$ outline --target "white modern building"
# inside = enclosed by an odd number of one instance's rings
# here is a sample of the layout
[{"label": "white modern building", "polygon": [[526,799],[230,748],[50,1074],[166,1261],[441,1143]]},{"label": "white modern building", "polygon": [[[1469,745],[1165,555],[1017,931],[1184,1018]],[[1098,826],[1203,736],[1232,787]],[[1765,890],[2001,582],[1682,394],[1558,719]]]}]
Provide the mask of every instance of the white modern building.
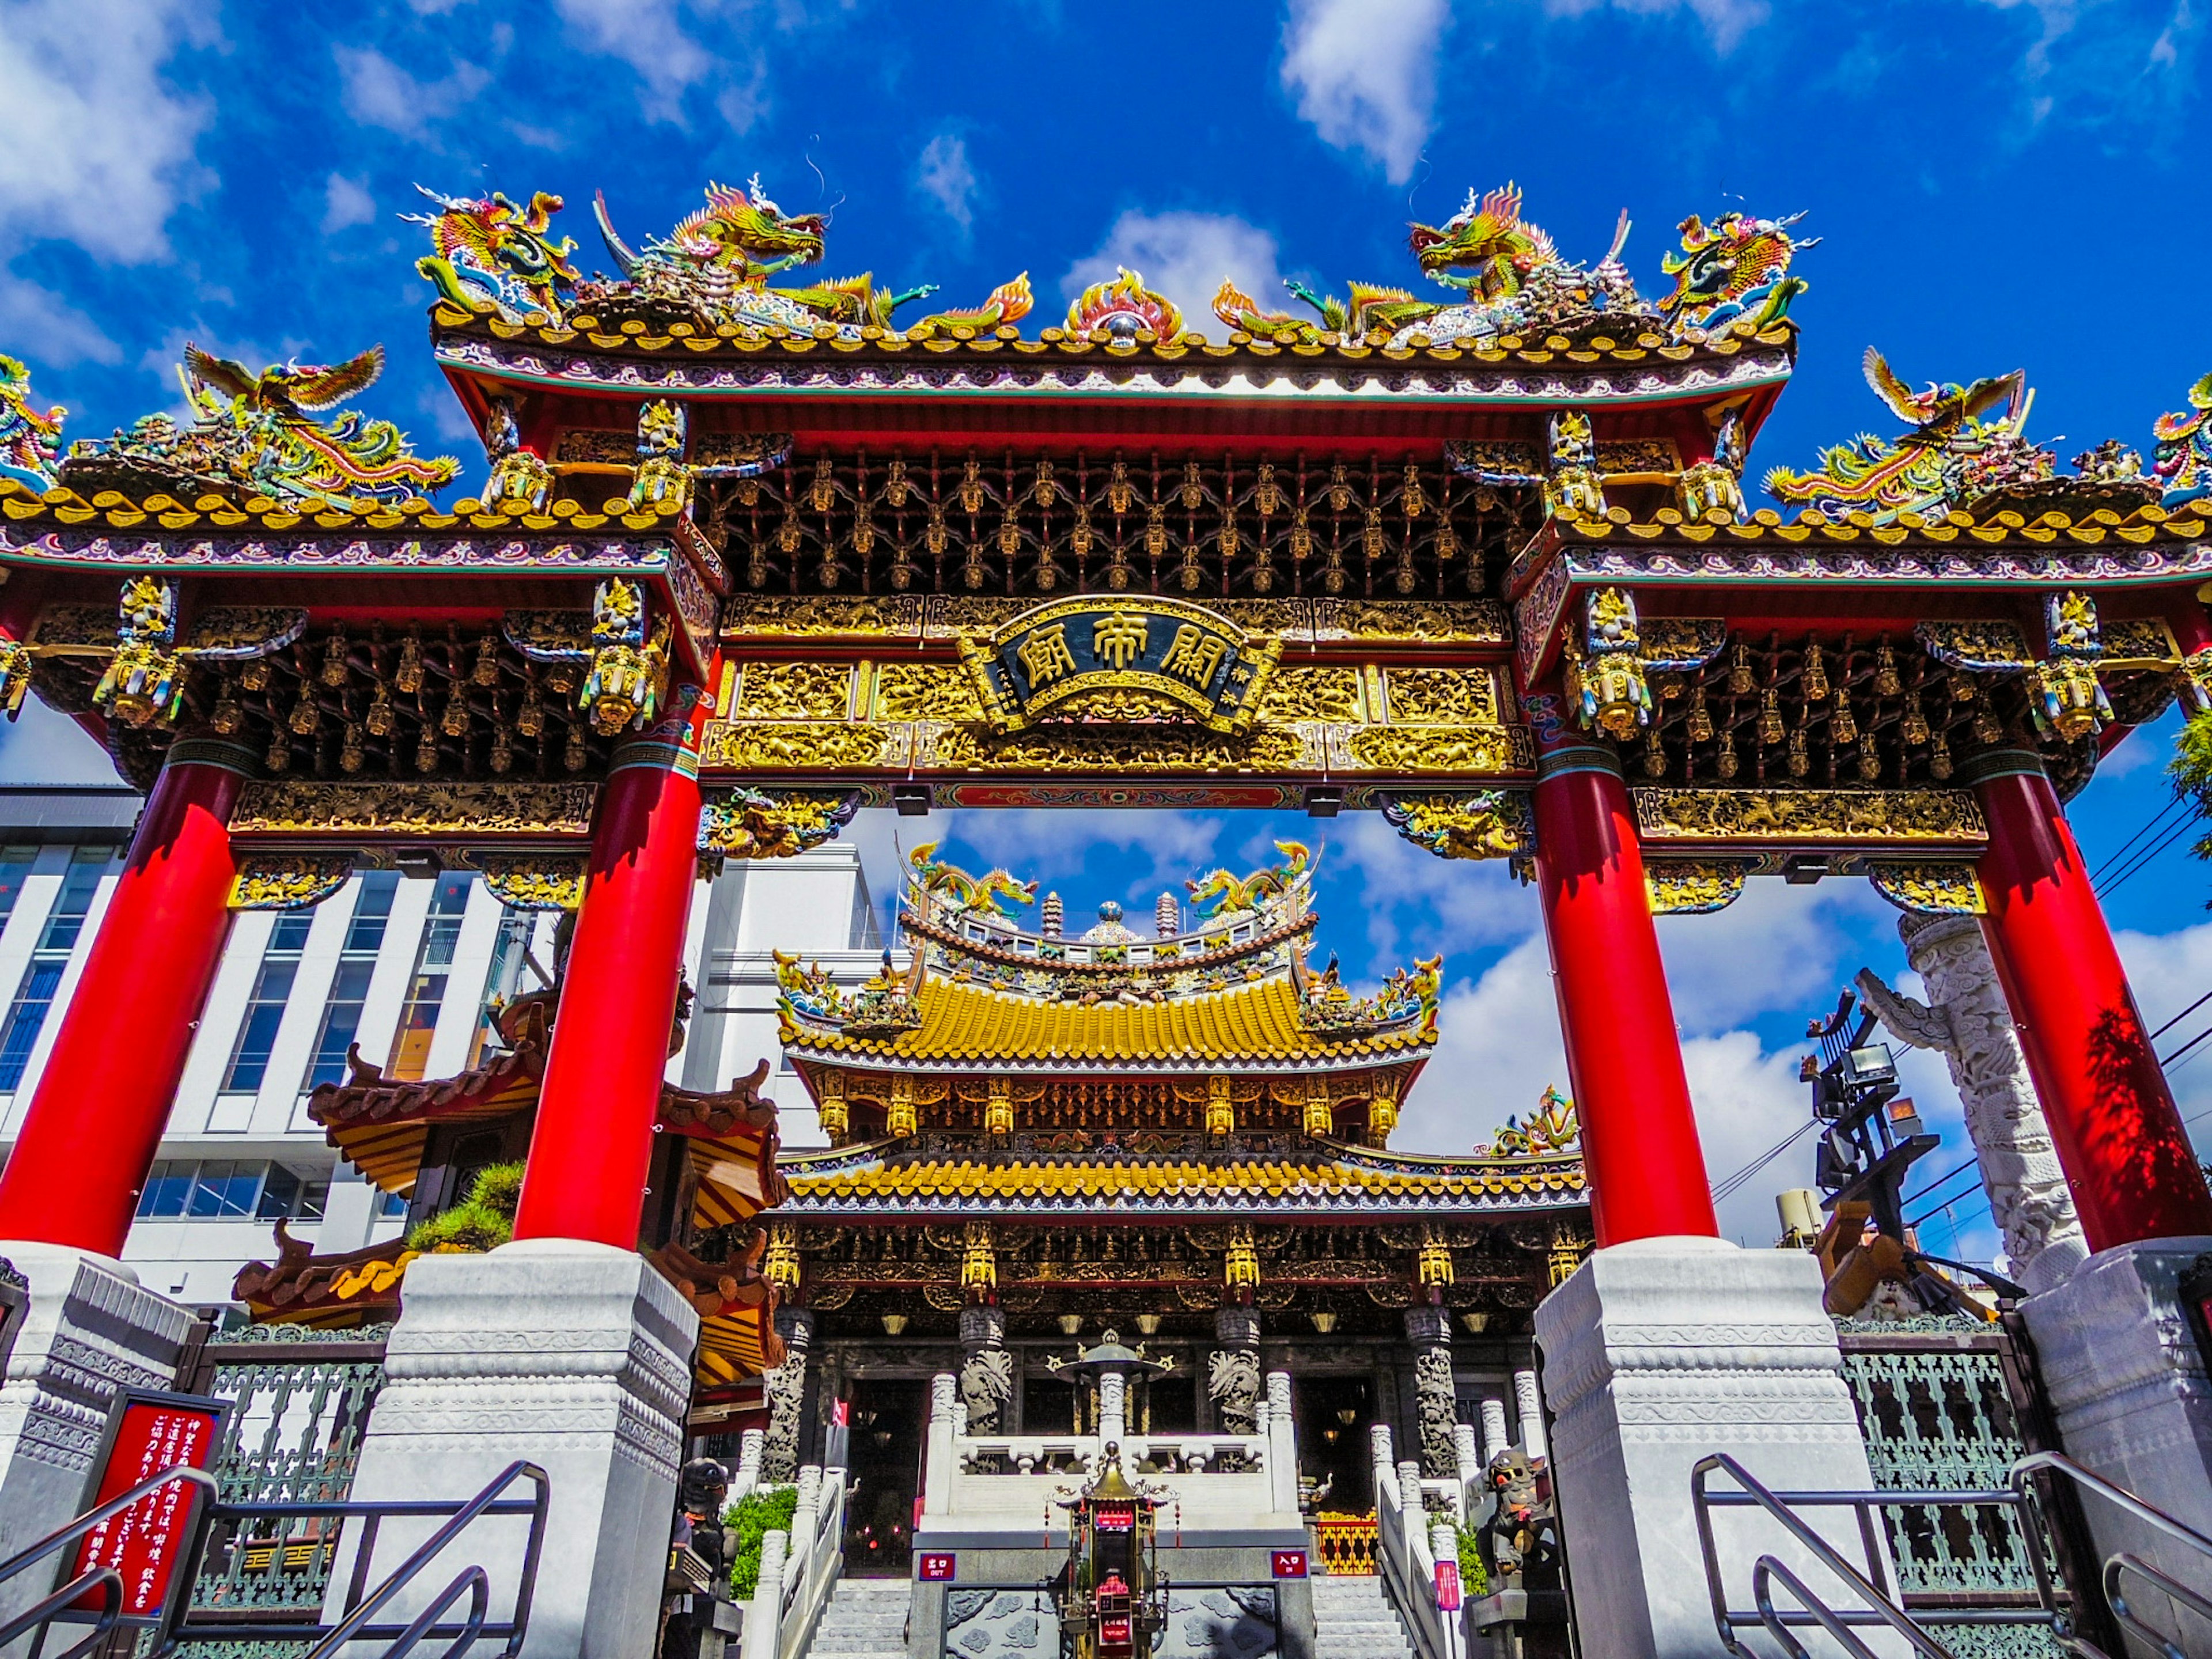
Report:
[{"label": "white modern building", "polygon": [[[203,1308],[225,1304],[242,1263],[274,1258],[274,1223],[330,1253],[392,1238],[404,1224],[404,1206],[380,1195],[331,1149],[304,1109],[315,1085],[347,1077],[349,1050],[391,1075],[434,1079],[466,1069],[497,1036],[489,1023],[494,1000],[539,987],[554,968],[556,917],[507,909],[471,870],[416,873],[365,869],[312,909],[237,912],[125,1254],[148,1287]],[[878,927],[858,851],[836,842],[788,861],[728,866],[695,896],[686,973],[698,994],[684,1049],[671,1061],[671,1076],[692,1088],[720,1088],[768,1058],[787,1146],[822,1144],[806,1093],[781,1063],[773,950],[796,951],[856,983],[880,965]],[[117,878],[142,798],[122,785],[0,785],[0,1126],[10,1149]]]}]

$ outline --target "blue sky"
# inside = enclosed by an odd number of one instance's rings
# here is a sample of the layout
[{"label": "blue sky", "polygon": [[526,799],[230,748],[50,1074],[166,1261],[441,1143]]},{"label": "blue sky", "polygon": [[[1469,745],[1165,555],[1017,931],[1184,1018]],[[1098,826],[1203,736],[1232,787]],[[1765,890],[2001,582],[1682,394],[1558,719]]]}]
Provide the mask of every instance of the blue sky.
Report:
[{"label": "blue sky", "polygon": [[[219,6],[211,0],[0,0],[0,349],[24,358],[76,434],[100,434],[177,398],[171,368],[185,338],[250,360],[334,361],[382,340],[392,363],[364,405],[465,456],[464,489],[482,477],[475,445],[427,362],[414,190],[561,193],[585,269],[605,263],[588,218],[597,189],[632,239],[665,228],[710,180],[761,177],[787,210],[835,206],[828,264],[970,303],[1018,270],[1031,273],[1042,325],[1085,279],[1133,264],[1206,325],[1206,299],[1224,272],[1267,301],[1284,277],[1410,281],[1403,223],[1448,216],[1468,188],[1518,180],[1529,216],[1585,261],[1602,252],[1622,208],[1636,221],[1626,258],[1650,290],[1679,219],[1741,204],[1768,216],[1806,210],[1802,368],[1753,457],[1753,475],[1887,419],[1858,379],[1869,342],[1914,382],[2027,368],[2039,395],[2032,432],[2065,456],[2112,434],[2136,442],[2212,362],[2212,315],[2193,295],[2212,247],[2203,204],[2203,21],[2189,0],[1929,0],[1838,6],[1758,0],[1315,0],[1166,9],[800,3],[793,0],[561,0],[524,9],[470,0]],[[1325,940],[1360,977],[1441,947],[1449,975],[1444,1050],[1408,1115],[1407,1140],[1464,1148],[1561,1073],[1534,903],[1499,868],[1428,861],[1372,820],[1012,813],[939,817],[927,827],[977,862],[1007,861],[1083,906],[1108,896],[1139,904],[1206,866],[1258,862],[1273,836],[1327,840]],[[1863,963],[1901,973],[1891,912],[1859,883],[1763,884],[1723,915],[1662,923],[1714,1174],[1724,1176],[1786,1133],[1803,1112],[1795,1068],[1804,1021]],[[2111,910],[2154,1026],[2212,986],[2211,874],[2174,847],[2112,891]],[[2130,738],[2074,811],[2094,865],[2162,805],[2166,731]],[[104,767],[65,727],[33,714],[0,742],[0,776],[62,778]],[[1798,1158],[1723,1212],[1730,1231],[1759,1243],[1772,1235],[1771,1191],[1809,1172]],[[1915,1093],[1955,1140],[1957,1109],[1938,1064],[1913,1062]],[[2212,1062],[2176,1074],[2186,1113],[2212,1112]],[[884,886],[893,825],[866,830]],[[1985,1212],[1964,1247],[1990,1249]]]}]

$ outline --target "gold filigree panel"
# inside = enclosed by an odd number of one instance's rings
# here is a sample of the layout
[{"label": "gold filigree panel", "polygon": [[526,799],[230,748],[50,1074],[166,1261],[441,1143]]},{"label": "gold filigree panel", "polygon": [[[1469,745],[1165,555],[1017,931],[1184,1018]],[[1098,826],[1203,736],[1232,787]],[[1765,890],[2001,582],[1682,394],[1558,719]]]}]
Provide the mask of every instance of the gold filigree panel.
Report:
[{"label": "gold filigree panel", "polygon": [[743,669],[733,713],[737,718],[759,720],[846,720],[851,712],[853,664],[782,663],[748,663]]},{"label": "gold filigree panel", "polygon": [[872,714],[885,720],[939,720],[959,722],[981,720],[984,716],[971,679],[964,666],[957,663],[884,662],[876,667]]},{"label": "gold filigree panel", "polygon": [[1986,839],[1986,824],[1971,793],[1960,790],[1797,790],[1638,788],[1632,791],[1641,834],[1653,840],[1819,842],[1971,842]]},{"label": "gold filigree panel", "polygon": [[905,766],[911,747],[911,735],[905,727],[860,724],[718,721],[708,724],[702,740],[702,766],[740,770],[815,770],[844,769],[877,769]]},{"label": "gold filigree panel", "polygon": [[1345,744],[1352,761],[1364,769],[1398,775],[1491,775],[1534,767],[1533,744],[1526,728],[1516,726],[1478,727],[1395,726],[1367,727],[1348,733]]},{"label": "gold filigree panel", "polygon": [[234,876],[228,896],[228,907],[234,909],[295,909],[314,906],[337,890],[351,873],[351,854],[252,857],[242,862]]},{"label": "gold filigree panel", "polygon": [[1392,724],[1498,725],[1499,712],[1498,691],[1492,671],[1486,668],[1461,669],[1391,668],[1386,671],[1389,714]]},{"label": "gold filigree panel", "polygon": [[1266,688],[1259,705],[1259,718],[1267,724],[1310,721],[1357,725],[1368,718],[1359,669],[1348,666],[1279,667]]},{"label": "gold filigree panel", "polygon": [[244,786],[230,828],[234,836],[337,834],[389,837],[467,839],[490,836],[588,836],[596,788],[592,784],[451,783],[325,783],[302,781],[252,781]]}]

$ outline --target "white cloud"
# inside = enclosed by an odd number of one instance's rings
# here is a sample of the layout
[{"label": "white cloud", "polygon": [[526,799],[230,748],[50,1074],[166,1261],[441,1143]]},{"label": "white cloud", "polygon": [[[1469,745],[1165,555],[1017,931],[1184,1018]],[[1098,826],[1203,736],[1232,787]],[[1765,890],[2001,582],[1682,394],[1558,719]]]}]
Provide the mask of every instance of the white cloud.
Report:
[{"label": "white cloud", "polygon": [[1283,34],[1282,84],[1296,96],[1297,112],[1333,147],[1361,151],[1381,165],[1394,185],[1408,179],[1431,132],[1437,89],[1437,53],[1449,13],[1448,0],[1399,0],[1382,7],[1366,0],[1291,0]]},{"label": "white cloud", "polygon": [[[2148,1030],[2155,1032],[2173,1020],[2171,1029],[2154,1039],[2154,1047],[2160,1054],[2173,1054],[2212,1024],[2212,1003],[2183,1014],[2212,984],[2212,921],[2160,936],[2122,930],[2115,939]],[[2189,1127],[2202,1147],[2212,1147],[2212,1079],[2211,1037],[2167,1066],[2167,1076],[2184,1120],[2203,1119]]]},{"label": "white cloud", "polygon": [[1844,922],[1855,916],[1887,935],[1897,913],[1863,881],[1834,878],[1807,889],[1767,878],[1748,880],[1742,896],[1720,913],[1662,917],[1657,930],[1678,1021],[1691,1033],[1723,1031],[1759,1014],[1778,1012],[1825,1012],[1861,964],[1864,953]]},{"label": "white cloud", "polygon": [[341,73],[343,102],[347,112],[356,121],[419,140],[425,137],[431,124],[458,112],[489,83],[490,76],[482,66],[456,60],[450,74],[437,81],[423,82],[375,49],[335,46],[334,55]]},{"label": "white cloud", "polygon": [[[1766,20],[1771,12],[1767,0],[1545,0],[1545,9],[1552,15],[1579,15],[1607,7],[1636,15],[1659,15],[1687,10],[1705,28],[1716,52],[1723,56],[1730,52],[1748,32]],[[2014,0],[1996,0],[2000,4],[2013,3]]]},{"label": "white cloud", "polygon": [[1113,279],[1117,265],[1141,272],[1148,287],[1173,301],[1182,313],[1185,329],[1205,331],[1212,319],[1212,299],[1225,275],[1268,307],[1279,304],[1282,290],[1276,240],[1272,234],[1234,216],[1176,210],[1152,216],[1133,210],[1120,216],[1097,252],[1076,263],[1062,280],[1063,293],[1072,300],[1085,286]]},{"label": "white cloud", "polygon": [[134,264],[167,257],[167,220],[179,199],[201,186],[207,176],[196,162],[193,146],[214,112],[210,100],[178,91],[161,73],[181,42],[211,28],[212,9],[167,0],[29,0],[9,6],[0,34],[0,108],[7,111],[8,138],[0,147],[0,247],[48,236],[65,238],[98,257]]},{"label": "white cloud", "polygon": [[43,363],[58,368],[85,361],[110,363],[121,361],[121,348],[88,316],[73,307],[54,292],[0,269],[0,340],[7,341],[12,352],[28,355]]},{"label": "white cloud", "polygon": [[[678,119],[683,94],[715,68],[714,58],[684,30],[677,0],[556,0],[556,9],[578,44],[586,50],[614,58],[630,65],[645,84],[647,113],[655,118]],[[741,134],[750,124],[732,118],[727,108],[722,113]]]},{"label": "white cloud", "polygon": [[375,200],[362,181],[332,172],[326,179],[325,209],[321,228],[326,236],[349,227],[373,222],[376,213]]},{"label": "white cloud", "polygon": [[975,199],[979,182],[968,155],[963,138],[951,134],[939,134],[931,138],[921,155],[917,180],[922,191],[934,200],[964,234],[972,228],[975,215]]},{"label": "white cloud", "polygon": [[751,59],[749,73],[741,80],[726,71],[726,83],[716,100],[717,111],[736,136],[745,137],[769,111],[770,102],[767,89],[767,68],[765,57],[757,52]]}]

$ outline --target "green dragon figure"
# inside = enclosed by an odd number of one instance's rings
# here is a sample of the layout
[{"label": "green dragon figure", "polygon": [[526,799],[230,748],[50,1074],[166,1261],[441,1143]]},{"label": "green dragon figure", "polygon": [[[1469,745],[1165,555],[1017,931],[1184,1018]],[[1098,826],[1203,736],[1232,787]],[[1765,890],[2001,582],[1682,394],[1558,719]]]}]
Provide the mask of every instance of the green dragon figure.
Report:
[{"label": "green dragon figure", "polygon": [[1198,879],[1185,882],[1194,912],[1210,920],[1230,915],[1256,910],[1265,900],[1279,897],[1308,877],[1315,862],[1307,847],[1298,842],[1278,841],[1273,844],[1287,862],[1264,869],[1240,879],[1225,868],[1218,868]]},{"label": "green dragon figure", "polygon": [[[1960,384],[1931,385],[1916,392],[1895,374],[1877,349],[1869,346],[1862,364],[1869,386],[1911,430],[1888,442],[1864,433],[1822,451],[1817,469],[1806,472],[1778,466],[1767,474],[1764,488],[1779,501],[1837,513],[1864,510],[1886,523],[1902,513],[1940,507],[1960,497],[1966,483],[1961,465],[2007,440],[2017,441],[2027,412],[2024,370]],[[1980,418],[2002,404],[2005,412],[1993,422]]]},{"label": "green dragon figure", "polygon": [[1020,883],[1004,870],[994,869],[980,879],[934,856],[939,842],[930,842],[917,847],[908,856],[914,879],[925,891],[940,896],[951,910],[1012,918],[1002,900],[1025,906],[1035,901],[1037,882]]},{"label": "green dragon figure", "polygon": [[18,359],[0,354],[0,477],[41,492],[54,488],[58,480],[53,468],[66,409],[58,404],[41,414],[30,400],[30,370]]},{"label": "green dragon figure", "polygon": [[573,239],[553,240],[549,234],[551,216],[565,205],[560,196],[534,192],[526,207],[519,207],[501,192],[480,200],[447,197],[418,184],[415,188],[439,207],[436,215],[400,215],[403,222],[428,227],[436,253],[417,260],[416,270],[448,301],[471,311],[489,302],[508,320],[520,321],[534,312],[557,324],[563,319],[565,300],[572,296],[579,275],[568,258],[576,247]]},{"label": "green dragon figure", "polygon": [[358,500],[400,501],[441,489],[457,476],[460,463],[451,456],[424,459],[413,454],[397,425],[349,410],[320,420],[317,415],[372,385],[383,370],[383,349],[378,345],[337,366],[278,364],[256,373],[187,343],[179,375],[195,420],[183,428],[165,413],[150,414],[108,440],[79,440],[60,465],[60,482],[82,492],[109,487],[142,495],[150,490],[260,494],[285,505],[348,507]]},{"label": "green dragon figure", "polygon": [[[869,272],[799,287],[771,287],[768,279],[795,268],[819,263],[824,255],[828,218],[821,215],[787,215],[765,195],[757,174],[745,189],[709,183],[705,206],[677,223],[669,234],[634,250],[615,230],[603,195],[595,197],[594,213],[604,240],[622,274],[622,282],[586,283],[582,292],[603,317],[628,305],[688,313],[715,326],[726,324],[811,333],[827,325],[842,338],[858,338],[864,328],[890,329],[897,308],[937,291],[933,283],[902,290],[878,289]],[[1025,273],[997,289],[981,307],[942,312],[923,319],[926,326],[989,326],[1014,322],[1030,308],[1031,297]]]}]

